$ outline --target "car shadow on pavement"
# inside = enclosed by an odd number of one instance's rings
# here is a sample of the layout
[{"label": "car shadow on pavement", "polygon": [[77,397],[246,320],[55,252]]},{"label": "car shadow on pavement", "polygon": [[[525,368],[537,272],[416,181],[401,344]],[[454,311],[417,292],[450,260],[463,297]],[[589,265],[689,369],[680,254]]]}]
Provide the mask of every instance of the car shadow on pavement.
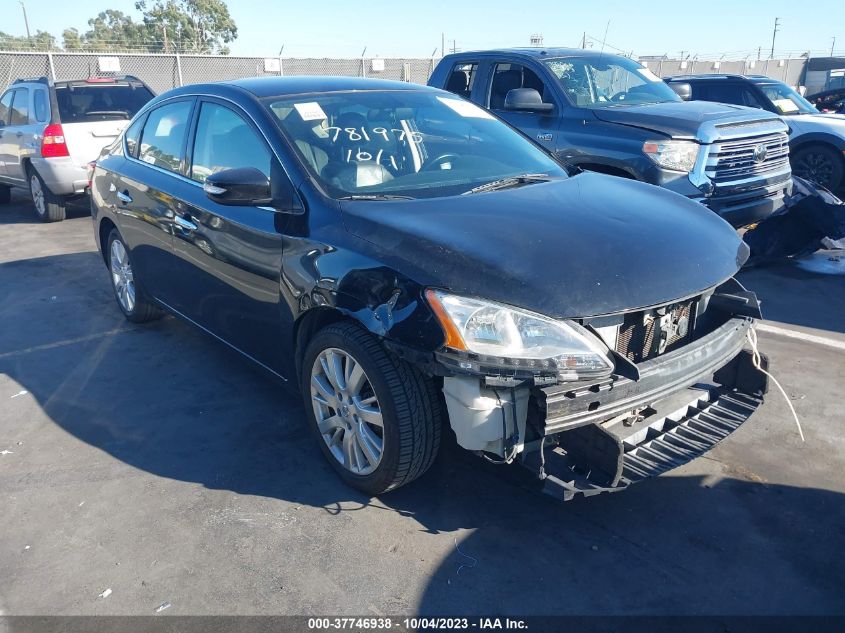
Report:
[{"label": "car shadow on pavement", "polygon": [[[766,320],[835,332],[845,333],[845,260],[845,251],[819,251],[811,256],[795,260],[785,260],[776,264],[744,269],[737,277],[742,284],[756,293],[761,300],[763,316]],[[783,291],[786,285],[800,290],[800,294]]]},{"label": "car shadow on pavement", "polygon": [[100,256],[90,252],[0,264],[0,287],[11,290],[0,298],[0,371],[29,391],[52,422],[79,440],[132,467],[159,477],[325,509],[326,516],[375,510],[411,519],[424,533],[454,535],[455,548],[429,580],[417,608],[422,613],[759,613],[841,612],[841,590],[845,577],[840,554],[845,548],[845,499],[838,493],[739,480],[730,471],[710,482],[697,477],[664,476],[621,493],[563,504],[524,489],[521,478],[459,450],[448,437],[432,470],[416,483],[373,500],[346,487],[327,464],[306,428],[301,402],[270,377],[207,336],[171,317],[142,327],[125,323],[115,305]]},{"label": "car shadow on pavement", "polygon": [[[44,224],[36,215],[31,197],[21,190],[13,188],[11,202],[0,206],[0,225],[23,224]],[[66,219],[72,219],[81,217],[90,216],[90,205],[88,196],[83,196],[68,202],[66,208]]]}]

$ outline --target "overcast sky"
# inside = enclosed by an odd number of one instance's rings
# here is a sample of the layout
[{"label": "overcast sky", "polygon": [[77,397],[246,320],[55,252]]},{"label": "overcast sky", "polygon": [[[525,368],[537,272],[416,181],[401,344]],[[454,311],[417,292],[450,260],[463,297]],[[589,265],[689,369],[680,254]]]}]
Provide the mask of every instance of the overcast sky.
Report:
[{"label": "overcast sky", "polygon": [[[770,52],[774,17],[782,18],[775,56],[798,55],[809,49],[815,56],[829,53],[834,36],[838,53],[845,56],[845,0],[818,0],[812,2],[789,0],[753,0],[655,1],[636,3],[629,0],[527,2],[514,0],[486,0],[479,2],[433,0],[413,2],[382,0],[351,1],[229,0],[229,9],[239,28],[239,37],[231,46],[232,54],[275,56],[283,44],[285,56],[359,56],[366,45],[367,55],[425,57],[440,51],[442,32],[450,50],[454,39],[461,50],[528,45],[531,34],[541,33],[547,46],[578,46],[584,32],[601,42],[606,30],[608,50],[634,51],[636,55],[695,53],[701,58],[717,58],[726,52],[726,59],[755,55],[761,46],[764,58]],[[31,29],[49,31],[58,37],[64,28],[74,26],[84,32],[88,18],[109,7],[137,16],[132,0],[25,0]],[[15,35],[26,34],[18,0],[0,0],[0,29]]]}]

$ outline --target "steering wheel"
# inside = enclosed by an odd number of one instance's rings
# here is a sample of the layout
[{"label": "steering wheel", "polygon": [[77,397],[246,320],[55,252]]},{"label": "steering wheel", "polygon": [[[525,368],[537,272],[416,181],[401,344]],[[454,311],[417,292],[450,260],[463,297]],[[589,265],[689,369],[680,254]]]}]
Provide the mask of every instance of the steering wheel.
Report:
[{"label": "steering wheel", "polygon": [[439,166],[442,170],[442,164],[450,162],[460,159],[458,155],[451,153],[447,153],[441,155],[430,161],[429,161],[422,167],[421,171],[427,171],[432,170]]}]

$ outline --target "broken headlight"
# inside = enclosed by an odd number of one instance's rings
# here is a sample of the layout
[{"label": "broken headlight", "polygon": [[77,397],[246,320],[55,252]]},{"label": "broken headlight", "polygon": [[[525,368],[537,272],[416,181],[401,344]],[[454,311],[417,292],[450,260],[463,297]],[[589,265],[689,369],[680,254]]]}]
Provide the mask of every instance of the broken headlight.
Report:
[{"label": "broken headlight", "polygon": [[668,170],[684,172],[691,172],[695,165],[699,150],[699,145],[693,141],[671,140],[664,140],[660,141],[646,141],[643,145],[643,152],[658,165]]},{"label": "broken headlight", "polygon": [[554,372],[563,380],[575,380],[609,375],[614,367],[611,355],[605,345],[581,326],[571,321],[556,320],[534,313],[494,302],[458,296],[435,290],[427,290],[426,296],[446,334],[446,346],[453,350],[478,355],[487,359],[507,361],[508,365],[532,370]]}]

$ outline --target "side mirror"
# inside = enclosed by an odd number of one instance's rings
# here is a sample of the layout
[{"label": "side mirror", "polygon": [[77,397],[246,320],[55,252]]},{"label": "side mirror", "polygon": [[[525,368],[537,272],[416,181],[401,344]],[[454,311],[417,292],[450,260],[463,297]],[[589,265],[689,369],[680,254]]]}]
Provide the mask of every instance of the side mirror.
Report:
[{"label": "side mirror", "polygon": [[543,102],[541,95],[536,89],[530,88],[519,88],[510,90],[507,93],[504,102],[504,110],[517,111],[540,112],[545,113],[551,112],[554,108],[553,104]]},{"label": "side mirror", "polygon": [[256,206],[267,205],[272,202],[270,183],[269,179],[259,170],[253,167],[222,170],[208,177],[203,184],[203,188],[208,198],[220,204],[234,206]]},{"label": "side mirror", "polygon": [[688,83],[671,82],[668,84],[674,92],[684,101],[688,101],[692,99],[692,94],[691,85]]}]

